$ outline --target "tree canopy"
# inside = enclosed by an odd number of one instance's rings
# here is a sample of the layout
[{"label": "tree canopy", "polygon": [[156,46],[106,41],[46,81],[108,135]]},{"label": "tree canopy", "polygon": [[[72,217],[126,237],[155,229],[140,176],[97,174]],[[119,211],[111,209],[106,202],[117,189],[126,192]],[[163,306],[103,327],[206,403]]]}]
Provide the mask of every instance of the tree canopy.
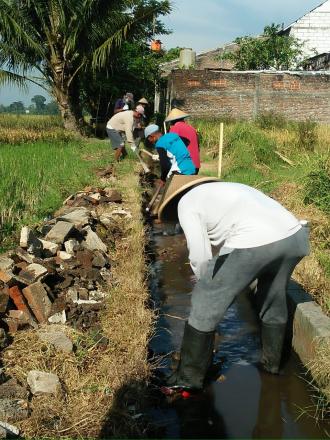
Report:
[{"label": "tree canopy", "polygon": [[283,35],[280,34],[281,26],[272,24],[265,27],[262,36],[258,37],[252,37],[248,36],[236,38],[235,42],[238,46],[237,50],[233,52],[227,53],[221,56],[221,59],[233,61],[235,70],[260,70],[273,68],[277,70],[289,70],[296,67],[302,60],[303,49],[303,44],[293,36]]},{"label": "tree canopy", "polygon": [[[170,0],[9,0],[0,0],[0,82],[16,82],[23,85],[27,79],[37,83],[52,93],[58,104],[66,127],[72,129],[78,129],[82,116],[82,106],[79,86],[86,75],[90,77],[101,69],[107,69],[112,63],[116,51],[124,41],[149,40],[154,32],[161,33],[166,31],[157,17],[170,12]],[[28,74],[35,69],[39,72],[38,78]]]}]

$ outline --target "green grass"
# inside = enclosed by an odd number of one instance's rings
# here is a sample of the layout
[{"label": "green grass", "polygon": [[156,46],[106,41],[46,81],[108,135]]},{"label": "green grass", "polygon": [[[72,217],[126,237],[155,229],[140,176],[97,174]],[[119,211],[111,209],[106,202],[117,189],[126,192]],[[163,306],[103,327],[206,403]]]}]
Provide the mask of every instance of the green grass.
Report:
[{"label": "green grass", "polygon": [[[317,125],[309,121],[298,123],[290,122],[273,115],[266,115],[263,119],[253,122],[229,121],[225,123],[222,176],[222,180],[244,183],[270,194],[281,202],[299,218],[309,220],[311,224],[312,255],[298,277],[306,289],[310,291],[326,312],[330,314],[330,307],[328,291],[330,284],[330,223],[329,219],[330,199],[330,127]],[[219,133],[219,121],[196,120],[192,123],[200,132],[202,163],[201,174],[211,176],[217,176]]]},{"label": "green grass", "polygon": [[9,145],[0,146],[0,202],[1,206],[0,227],[0,245],[2,250],[10,246],[12,237],[20,228],[24,224],[34,224],[44,219],[60,206],[65,198],[71,193],[81,189],[85,186],[98,182],[94,171],[95,167],[105,164],[109,162],[110,149],[107,142],[83,142],[73,141],[71,142],[39,142],[15,146]]}]

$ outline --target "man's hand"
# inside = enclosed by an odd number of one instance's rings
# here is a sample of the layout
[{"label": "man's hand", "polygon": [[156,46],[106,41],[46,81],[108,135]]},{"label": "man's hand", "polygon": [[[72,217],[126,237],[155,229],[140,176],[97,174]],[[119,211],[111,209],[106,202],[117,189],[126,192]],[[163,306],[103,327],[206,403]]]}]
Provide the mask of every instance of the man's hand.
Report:
[{"label": "man's hand", "polygon": [[156,186],[161,186],[162,188],[165,184],[165,182],[163,180],[159,179],[157,179],[155,183],[156,183]]}]

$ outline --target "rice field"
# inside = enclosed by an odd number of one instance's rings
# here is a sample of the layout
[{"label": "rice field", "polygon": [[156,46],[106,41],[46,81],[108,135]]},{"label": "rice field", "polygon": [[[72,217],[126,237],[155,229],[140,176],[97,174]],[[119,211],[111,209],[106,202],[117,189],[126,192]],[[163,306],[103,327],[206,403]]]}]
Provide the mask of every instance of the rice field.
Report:
[{"label": "rice field", "polygon": [[80,189],[84,186],[96,182],[95,167],[100,166],[109,162],[109,144],[100,141],[88,142],[76,139],[69,133],[65,132],[58,117],[40,116],[28,116],[0,115],[0,249],[4,250],[11,245],[12,240],[22,225],[27,224],[34,224],[42,220],[58,208],[69,194]]}]

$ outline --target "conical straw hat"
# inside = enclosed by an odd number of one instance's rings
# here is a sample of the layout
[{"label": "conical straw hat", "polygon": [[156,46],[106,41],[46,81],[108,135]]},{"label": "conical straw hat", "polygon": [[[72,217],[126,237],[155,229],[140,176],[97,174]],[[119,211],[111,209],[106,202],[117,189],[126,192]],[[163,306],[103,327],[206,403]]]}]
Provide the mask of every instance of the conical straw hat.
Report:
[{"label": "conical straw hat", "polygon": [[144,98],[141,98],[138,102],[138,104],[149,104],[149,103],[146,98],[142,97]]},{"label": "conical straw hat", "polygon": [[161,200],[157,212],[159,220],[177,220],[178,217],[177,212],[177,205],[180,199],[184,194],[188,190],[192,188],[201,184],[213,182],[220,182],[220,180],[214,177],[210,177],[191,175],[173,175],[171,179],[167,183]]},{"label": "conical straw hat", "polygon": [[165,118],[165,122],[170,122],[181,119],[189,117],[189,114],[185,113],[182,111],[176,108],[174,108],[168,115],[166,119]]}]

